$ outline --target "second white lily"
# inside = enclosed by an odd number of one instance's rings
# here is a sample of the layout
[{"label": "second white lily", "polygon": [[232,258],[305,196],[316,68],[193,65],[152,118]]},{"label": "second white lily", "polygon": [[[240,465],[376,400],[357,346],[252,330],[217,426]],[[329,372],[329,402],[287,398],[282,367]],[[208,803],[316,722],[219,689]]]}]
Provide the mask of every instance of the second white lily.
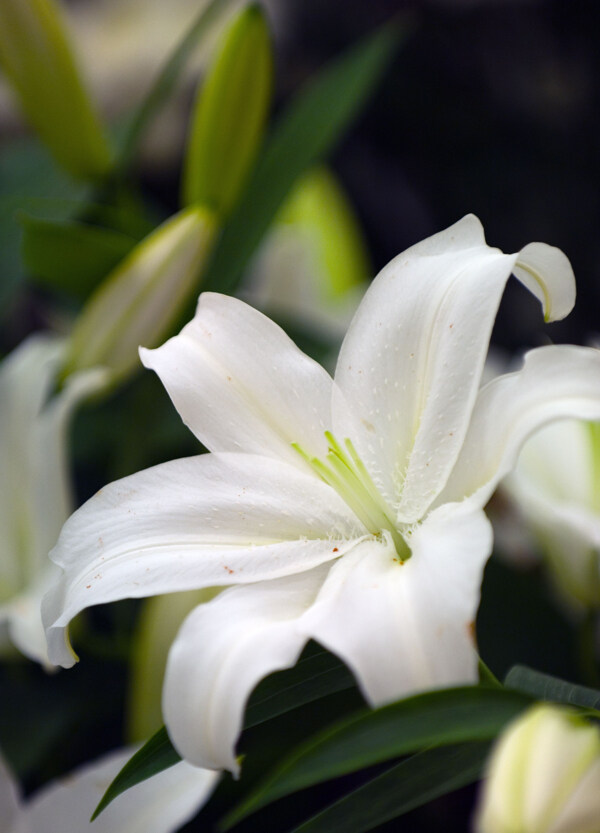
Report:
[{"label": "second white lily", "polygon": [[351,668],[367,700],[375,706],[416,691],[477,680],[477,659],[473,633],[483,567],[491,551],[493,533],[482,509],[500,479],[510,470],[527,435],[559,416],[600,419],[600,354],[582,347],[547,347],[530,352],[521,371],[501,377],[479,390],[491,329],[506,281],[512,272],[543,302],[546,319],[562,318],[573,306],[575,291],[571,266],[561,251],[537,242],[512,255],[487,246],[480,222],[472,215],[396,257],[377,277],[356,313],[342,346],[334,380],[266,317],[232,297],[202,294],[194,320],[160,349],[142,352],[143,363],[158,373],[186,424],[212,453],[164,464],[105,487],[68,521],[52,556],[64,574],[44,603],[51,660],[69,667],[76,659],[68,643],[66,625],[84,607],[113,600],[229,584],[236,584],[189,614],[172,646],[166,672],[163,706],[167,728],[181,756],[200,766],[239,770],[234,751],[249,693],[265,674],[293,665],[310,637],[339,655]]}]

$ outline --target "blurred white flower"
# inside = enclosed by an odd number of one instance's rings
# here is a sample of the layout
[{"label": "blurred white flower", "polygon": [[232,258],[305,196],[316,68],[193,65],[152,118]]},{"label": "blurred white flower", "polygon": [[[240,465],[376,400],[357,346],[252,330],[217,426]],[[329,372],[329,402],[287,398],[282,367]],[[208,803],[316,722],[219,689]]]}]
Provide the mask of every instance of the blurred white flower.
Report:
[{"label": "blurred white flower", "polygon": [[325,168],[315,168],[301,178],[280,211],[261,248],[242,289],[244,299],[267,314],[300,325],[310,333],[337,349],[369,284],[370,271],[366,246],[362,231],[349,200],[333,174]]},{"label": "blurred white flower", "polygon": [[48,663],[46,643],[40,612],[41,599],[58,572],[48,557],[48,552],[55,544],[62,525],[73,509],[66,449],[66,434],[69,420],[77,403],[104,382],[104,372],[96,370],[74,375],[59,395],[50,396],[65,350],[65,342],[53,335],[33,335],[0,364],[0,468],[2,472],[0,487],[0,644],[5,651],[10,642],[27,656],[42,663]]},{"label": "blurred white flower", "polygon": [[600,423],[571,420],[562,420],[546,427],[527,441],[522,450],[516,468],[502,484],[502,490],[531,530],[549,564],[557,587],[563,598],[575,606],[600,607]]},{"label": "blurred white flower", "polygon": [[134,748],[125,748],[104,756],[47,785],[25,800],[21,798],[19,788],[5,763],[0,759],[0,817],[2,824],[2,833],[81,833],[89,829],[93,833],[173,833],[194,816],[209,798],[219,778],[218,773],[197,768],[182,762],[131,788],[114,800],[90,826],[90,817],[111,782],[134,752]]},{"label": "blurred white flower", "polygon": [[234,748],[250,690],[269,672],[294,665],[307,639],[314,638],[347,662],[370,704],[381,704],[419,690],[476,681],[478,667],[472,627],[479,601],[481,574],[492,545],[491,528],[482,509],[499,482],[513,466],[522,442],[535,430],[558,417],[600,418],[600,353],[568,345],[531,350],[521,371],[500,377],[479,389],[491,329],[506,282],[512,272],[543,302],[546,319],[561,318],[572,308],[575,291],[572,269],[563,252],[536,242],[511,255],[487,246],[480,222],[472,215],[399,255],[376,277],[355,314],[340,352],[334,380],[266,317],[235,298],[207,293],[201,296],[194,320],[158,350],[141,350],[143,363],[158,373],[186,424],[212,453],[164,464],[105,487],[69,520],[52,555],[63,576],[43,600],[51,660],[67,667],[75,662],[65,627],[82,608],[104,602],[228,584],[236,584],[189,614],[171,647],[162,702],[167,728],[181,756],[199,765],[238,771]]},{"label": "blurred white flower", "polygon": [[538,704],[509,725],[495,746],[490,758],[474,825],[474,833],[597,833],[600,829],[600,732],[597,726],[588,724],[574,712],[551,705]]}]

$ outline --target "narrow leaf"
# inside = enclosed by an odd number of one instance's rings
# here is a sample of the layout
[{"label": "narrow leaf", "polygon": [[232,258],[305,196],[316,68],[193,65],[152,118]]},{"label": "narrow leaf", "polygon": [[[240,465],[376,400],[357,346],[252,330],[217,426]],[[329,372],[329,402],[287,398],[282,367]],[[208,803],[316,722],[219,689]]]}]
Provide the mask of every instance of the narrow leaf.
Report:
[{"label": "narrow leaf", "polygon": [[124,139],[116,167],[122,170],[128,166],[137,151],[139,143],[144,131],[163,105],[168,99],[190,55],[218,18],[234,0],[213,0],[207,6],[203,6],[195,20],[175,49],[160,72],[146,96],[132,117],[129,128]]},{"label": "narrow leaf", "polygon": [[184,204],[201,204],[209,206],[221,217],[227,216],[236,202],[260,145],[271,99],[273,80],[273,59],[270,35],[265,15],[259,5],[249,5],[240,12],[228,27],[215,60],[201,83],[194,108],[184,167],[182,186]]},{"label": "narrow leaf", "polygon": [[179,762],[181,758],[172,746],[164,726],[128,761],[110,785],[95,810],[91,818],[91,822],[121,793],[163,770]]},{"label": "narrow leaf", "polygon": [[365,104],[392,57],[398,42],[398,30],[392,25],[388,25],[336,59],[300,91],[279,120],[258,161],[245,191],[236,207],[216,249],[207,277],[207,286],[225,292],[233,292],[246,266],[298,176],[314,163],[324,158],[332,149]]},{"label": "narrow leaf", "polygon": [[528,696],[506,690],[486,687],[468,687],[429,692],[409,698],[379,709],[362,711],[317,735],[294,750],[225,820],[225,830],[260,807],[297,790],[406,754],[412,753],[433,745],[446,745],[472,741],[487,741],[493,739],[506,724],[532,702]]},{"label": "narrow leaf", "polygon": [[125,234],[98,226],[74,221],[56,221],[40,219],[23,213],[20,218],[23,227],[22,256],[25,268],[39,284],[67,292],[83,301],[101,279],[107,275],[131,250],[137,243],[136,239]]},{"label": "narrow leaf", "polygon": [[294,667],[271,675],[261,682],[250,700],[246,713],[245,728],[250,728],[299,707],[331,694],[350,689],[355,686],[354,678],[345,665],[333,655],[325,651],[318,651],[310,656],[302,657]]},{"label": "narrow leaf", "polygon": [[0,63],[19,98],[20,104],[27,118],[58,162],[73,175],[85,179],[95,179],[104,175],[110,166],[111,156],[107,139],[77,69],[67,30],[58,6],[51,0],[3,0],[0,4]]},{"label": "narrow leaf", "polygon": [[[355,685],[354,679],[343,663],[326,651],[319,649],[307,656],[303,656],[293,668],[273,674],[261,683],[251,698],[246,714],[245,729],[255,726],[325,696],[351,688]],[[97,810],[96,815],[115,798],[127,789],[176,763],[180,758],[171,743],[165,727],[161,727],[146,743],[121,771],[110,785]]]},{"label": "narrow leaf", "polygon": [[517,665],[510,669],[505,679],[505,687],[530,695],[537,699],[567,704],[600,711],[600,691],[568,682],[560,679],[534,670],[524,666]]},{"label": "narrow leaf", "polygon": [[364,833],[450,792],[472,783],[480,778],[490,745],[487,741],[453,746],[429,749],[408,758],[331,805],[295,829],[292,833]]}]

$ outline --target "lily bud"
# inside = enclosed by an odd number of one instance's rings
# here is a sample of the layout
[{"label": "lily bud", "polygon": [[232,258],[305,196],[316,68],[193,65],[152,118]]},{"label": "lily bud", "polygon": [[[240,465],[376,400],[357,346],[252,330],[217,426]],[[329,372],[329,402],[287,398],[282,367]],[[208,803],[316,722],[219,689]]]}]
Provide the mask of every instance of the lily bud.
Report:
[{"label": "lily bud", "polygon": [[273,55],[268,27],[262,8],[252,4],[241,11],[226,31],[219,53],[200,88],[195,104],[183,175],[183,203],[188,204],[201,204],[210,206],[221,216],[226,216],[234,206],[260,146],[271,99],[273,80]]},{"label": "lily bud", "polygon": [[183,211],[168,220],[138,244],[104,281],[88,302],[77,321],[72,335],[62,373],[63,380],[74,371],[101,365],[112,371],[112,382],[128,374],[139,363],[138,350],[139,345],[154,346],[162,341],[197,285],[197,280],[207,259],[214,236],[215,226],[213,215],[205,209],[191,208]]},{"label": "lily bud", "polygon": [[503,484],[504,491],[532,531],[551,570],[558,592],[572,608],[598,607],[600,603],[600,423],[575,420],[562,420],[548,426],[528,440],[521,453],[517,467]]},{"label": "lily bud", "polygon": [[300,179],[278,215],[275,223],[259,255],[245,290],[250,302],[270,313],[297,321],[316,335],[330,341],[341,339],[367,287],[370,273],[369,259],[362,231],[349,200],[334,175],[327,168],[321,167],[310,171]]},{"label": "lily bud", "polygon": [[100,122],[79,75],[66,28],[59,10],[52,0],[3,0],[0,4],[0,64],[18,96],[21,107],[27,119],[59,163],[74,176],[94,179],[106,173],[111,162],[109,146]]},{"label": "lily bud", "polygon": [[598,833],[600,817],[600,731],[570,710],[539,703],[511,724],[503,734],[492,753],[488,766],[488,772],[474,826],[475,833]]}]

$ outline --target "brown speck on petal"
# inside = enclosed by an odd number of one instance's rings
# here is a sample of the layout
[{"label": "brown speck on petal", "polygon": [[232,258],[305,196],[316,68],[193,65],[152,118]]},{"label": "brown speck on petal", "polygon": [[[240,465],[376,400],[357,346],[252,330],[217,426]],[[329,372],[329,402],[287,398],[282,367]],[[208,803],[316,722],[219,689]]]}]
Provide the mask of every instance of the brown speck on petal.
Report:
[{"label": "brown speck on petal", "polygon": [[334,547],[332,551],[333,552],[337,552],[339,551],[338,547]]},{"label": "brown speck on petal", "polygon": [[224,568],[229,574],[233,574],[234,572],[234,570],[229,568],[229,567],[225,565]]}]

